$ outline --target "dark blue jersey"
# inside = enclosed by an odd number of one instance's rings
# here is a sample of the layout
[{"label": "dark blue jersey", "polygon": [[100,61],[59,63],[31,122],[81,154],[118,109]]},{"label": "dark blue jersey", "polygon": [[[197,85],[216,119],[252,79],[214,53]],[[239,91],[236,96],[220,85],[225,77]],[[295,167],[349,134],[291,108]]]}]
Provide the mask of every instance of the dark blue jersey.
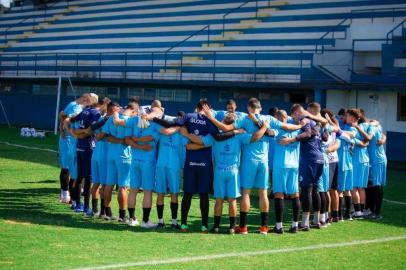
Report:
[{"label": "dark blue jersey", "polygon": [[[189,133],[199,136],[205,136],[209,134],[214,135],[218,134],[218,129],[205,115],[198,113],[187,113],[184,117],[175,119],[177,124],[186,127]],[[198,150],[186,150],[186,156],[185,165],[198,166],[205,166],[212,163],[212,151],[211,147]]]},{"label": "dark blue jersey", "polygon": [[[97,109],[93,108],[85,108],[77,117],[76,121],[78,121],[80,130],[81,129],[86,129],[99,120],[101,116],[100,112]],[[82,139],[78,139],[77,142],[77,150],[80,151],[88,151],[92,150],[95,146],[95,137],[96,136],[92,135],[90,136]]]},{"label": "dark blue jersey", "polygon": [[321,126],[316,123],[315,121],[308,119],[308,123],[301,129],[302,133],[296,137],[300,142],[300,161],[302,164],[313,163],[318,163],[323,164],[324,160],[323,155],[321,151],[321,139],[322,141],[321,132]]}]

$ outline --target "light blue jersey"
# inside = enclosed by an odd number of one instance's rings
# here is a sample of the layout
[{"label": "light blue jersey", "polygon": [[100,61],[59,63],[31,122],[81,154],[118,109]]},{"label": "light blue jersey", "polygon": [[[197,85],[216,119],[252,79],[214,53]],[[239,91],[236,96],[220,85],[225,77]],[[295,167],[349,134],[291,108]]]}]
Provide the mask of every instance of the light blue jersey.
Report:
[{"label": "light blue jersey", "polygon": [[[368,152],[367,147],[364,147],[360,146],[360,141],[361,143],[364,139],[364,138],[360,132],[356,129],[356,133],[354,139],[355,145],[353,153],[353,162],[356,164],[364,163],[368,163],[369,161],[369,156]],[[361,129],[367,133],[370,133],[370,125],[367,123],[362,123],[359,125]]]},{"label": "light blue jersey", "polygon": [[[339,165],[339,170],[343,171],[352,170],[353,168],[352,155],[352,151],[353,143],[352,145],[353,140],[352,139],[350,143],[346,140],[341,138],[337,138],[340,140],[340,147],[338,150],[339,162],[338,167]],[[356,129],[352,127],[346,126],[344,130],[356,132]]]},{"label": "light blue jersey", "polygon": [[[227,111],[213,111],[215,117],[218,121],[222,122],[227,114],[230,113]],[[234,112],[234,113],[237,119],[241,118],[246,116],[248,114],[241,112],[238,111]]]},{"label": "light blue jersey", "polygon": [[268,163],[269,169],[273,169],[273,163],[274,159],[275,147],[276,142],[275,137],[268,137],[269,141],[268,158]]},{"label": "light blue jersey", "polygon": [[371,162],[371,164],[386,163],[387,161],[385,150],[383,145],[378,145],[377,143],[382,137],[382,127],[379,125],[371,125],[370,128],[370,133],[373,137],[368,146],[368,150]]},{"label": "light blue jersey", "polygon": [[274,159],[273,163],[274,167],[272,168],[299,168],[300,144],[300,142],[294,142],[287,145],[282,145],[277,142],[284,138],[294,138],[301,133],[301,130],[291,131],[293,132],[286,131],[282,129],[278,129],[276,133],[275,140],[275,144]]},{"label": "light blue jersey", "polygon": [[185,146],[188,142],[188,139],[180,134],[181,133],[177,132],[171,135],[167,135],[159,134],[159,146],[157,163],[157,167],[165,167],[178,170],[183,167],[184,157],[184,152]]},{"label": "light blue jersey", "polygon": [[[112,143],[108,143],[108,159],[115,159],[119,158],[124,159],[131,159],[131,149],[128,145]],[[119,139],[124,139],[126,135],[126,127],[120,126],[115,125],[113,121],[113,117],[110,117],[104,126],[103,125],[102,132],[103,132]],[[129,116],[123,114],[119,114],[119,119],[129,119]]]},{"label": "light blue jersey", "polygon": [[[106,139],[104,137],[104,139],[96,141],[95,147],[92,154],[92,159],[97,160],[105,160],[105,159],[107,156],[107,147],[108,147]],[[102,130],[103,127],[100,128],[95,130],[94,133],[96,136],[103,131]],[[99,119],[100,123],[101,121],[105,121],[103,116]]]},{"label": "light blue jersey", "polygon": [[239,134],[231,138],[224,141],[215,141],[211,135],[207,135],[202,138],[203,142],[205,146],[212,146],[213,152],[213,159],[215,168],[223,169],[236,166],[237,168],[240,164],[241,146],[249,144],[252,136],[253,135],[246,133],[242,134]]},{"label": "light blue jersey", "polygon": [[126,126],[127,128],[125,136],[144,137],[148,136],[152,136],[153,140],[149,142],[145,143],[139,142],[139,144],[148,144],[152,146],[152,150],[146,151],[134,148],[132,154],[132,158],[133,160],[149,162],[156,162],[157,150],[157,143],[160,137],[159,131],[161,127],[155,123],[151,123],[148,128],[142,128],[138,127],[138,122],[141,118],[137,116],[131,118],[126,121]]},{"label": "light blue jersey", "polygon": [[[257,161],[268,162],[269,140],[265,135],[262,138],[255,142],[243,146],[243,160],[250,160]],[[234,125],[236,129],[244,128],[248,134],[253,134],[258,131],[258,127],[256,125],[247,115],[243,117],[238,119],[237,120]],[[256,115],[257,119],[263,121],[269,121],[269,128],[276,129],[280,128],[282,123],[272,116]]]}]

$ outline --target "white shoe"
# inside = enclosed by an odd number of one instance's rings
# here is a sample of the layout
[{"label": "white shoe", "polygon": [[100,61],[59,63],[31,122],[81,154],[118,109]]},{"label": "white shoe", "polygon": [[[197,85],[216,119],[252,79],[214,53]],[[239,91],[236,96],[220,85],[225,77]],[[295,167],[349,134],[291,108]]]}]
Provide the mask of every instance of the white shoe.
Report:
[{"label": "white shoe", "polygon": [[157,225],[153,223],[149,220],[150,221],[146,222],[143,221],[141,225],[141,228],[149,229],[156,228]]},{"label": "white shoe", "polygon": [[139,223],[137,219],[129,219],[127,223],[129,226],[134,227],[139,225]]}]

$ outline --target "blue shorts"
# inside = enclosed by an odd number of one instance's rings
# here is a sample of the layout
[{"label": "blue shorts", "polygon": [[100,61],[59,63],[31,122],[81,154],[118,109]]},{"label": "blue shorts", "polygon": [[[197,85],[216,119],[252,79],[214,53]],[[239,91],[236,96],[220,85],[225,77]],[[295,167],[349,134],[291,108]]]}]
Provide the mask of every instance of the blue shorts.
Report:
[{"label": "blue shorts", "polygon": [[353,190],[353,170],[344,170],[346,171],[339,170],[338,175],[338,191],[342,192],[343,191],[349,191]]},{"label": "blue shorts", "polygon": [[130,188],[133,189],[137,189],[141,188],[148,191],[153,191],[155,187],[155,163],[146,161],[137,160],[133,160],[131,164],[130,183]]},{"label": "blue shorts", "polygon": [[107,162],[107,172],[106,185],[111,186],[116,185],[116,184],[120,187],[127,187],[129,186],[130,178],[130,173],[131,159],[123,159],[117,158],[115,159],[109,159]]},{"label": "blue shorts", "polygon": [[381,163],[375,163],[371,164],[371,177],[373,186],[384,186],[386,185],[387,169],[387,162],[383,162]]},{"label": "blue shorts", "polygon": [[267,189],[269,185],[269,173],[268,162],[244,159],[241,164],[241,173],[240,177],[241,181],[241,188],[246,189],[258,188],[259,189]]},{"label": "blue shorts", "polygon": [[369,170],[369,164],[368,162],[364,163],[358,163],[354,162],[353,165],[353,187],[356,188],[366,188],[368,184]]},{"label": "blue shorts", "polygon": [[224,168],[215,168],[214,173],[214,198],[219,199],[225,199],[223,198],[233,199],[237,198],[241,196],[240,192],[239,173],[237,165],[232,167]]},{"label": "blue shorts", "polygon": [[210,193],[213,176],[213,170],[211,162],[206,163],[205,166],[201,166],[202,163],[199,163],[199,165],[190,165],[190,163],[186,162],[184,168],[184,174],[183,189],[185,193],[193,193],[191,194],[200,193]]},{"label": "blue shorts", "polygon": [[273,194],[278,193],[283,193],[288,195],[292,195],[299,192],[299,188],[298,184],[299,176],[298,168],[276,168],[273,170],[272,187],[272,192]]},{"label": "blue shorts", "polygon": [[176,194],[180,192],[180,176],[181,178],[180,170],[166,167],[157,167],[156,170],[156,176],[155,191],[158,193],[165,194],[167,193]]},{"label": "blue shorts", "polygon": [[321,175],[318,187],[318,191],[321,192],[328,192],[330,188],[330,175],[329,177],[330,171],[330,164],[325,162],[323,169],[322,175]]},{"label": "blue shorts", "polygon": [[91,167],[92,151],[77,151],[77,167],[78,173],[77,171],[78,177],[79,179],[83,178],[92,176],[91,175]]},{"label": "blue shorts", "polygon": [[95,159],[92,159],[91,167],[92,181],[93,184],[98,184],[105,185],[107,181],[107,161],[103,161]]},{"label": "blue shorts", "polygon": [[301,162],[299,165],[299,183],[300,187],[305,188],[309,187],[318,188],[319,184],[320,176],[321,176],[323,172],[324,164],[322,163],[308,162]]},{"label": "blue shorts", "polygon": [[68,164],[68,150],[69,150],[68,146],[67,139],[60,136],[59,139],[59,159],[60,167],[63,169],[68,169],[69,165]]}]

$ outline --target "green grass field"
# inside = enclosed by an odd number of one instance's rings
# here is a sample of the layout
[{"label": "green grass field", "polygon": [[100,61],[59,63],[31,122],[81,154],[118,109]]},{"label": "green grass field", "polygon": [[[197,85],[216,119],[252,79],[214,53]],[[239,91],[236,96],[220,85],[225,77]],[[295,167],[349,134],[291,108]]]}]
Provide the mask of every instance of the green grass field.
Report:
[{"label": "green grass field", "polygon": [[[174,232],[170,230],[150,231],[134,228],[121,224],[86,218],[69,210],[67,206],[58,202],[59,188],[59,171],[56,153],[37,150],[24,149],[0,143],[0,269],[71,269],[110,265],[120,269],[267,269],[274,268],[293,269],[297,268],[306,269],[353,269],[404,269],[406,258],[406,212],[405,205],[385,202],[383,208],[384,219],[377,221],[363,220],[334,224],[327,229],[291,234],[265,236],[254,233],[247,235],[205,235],[198,233],[200,226],[198,199],[193,200],[190,216],[191,233]],[[57,150],[57,138],[51,135],[45,139],[20,138],[16,129],[0,128],[0,141],[28,146],[52,149]],[[395,201],[406,202],[406,172],[391,170],[385,194],[386,199]],[[401,237],[392,241],[367,243],[359,243],[349,246],[324,247],[318,245],[377,239],[386,239],[389,237]],[[249,218],[251,233],[258,229],[259,216],[257,204],[255,203]],[[153,260],[167,260],[172,259],[170,264],[145,265]],[[211,257],[192,260],[195,256],[218,255],[229,254],[225,257],[215,259]],[[230,253],[256,252],[267,250],[268,254],[252,254],[245,256]],[[170,209],[166,206],[165,213],[166,221],[170,216]],[[229,218],[223,217],[225,232]],[[187,258],[191,261],[179,262],[176,258]],[[290,213],[286,210],[285,220],[290,220]],[[152,219],[156,222],[156,212],[153,208]],[[273,204],[271,210],[271,223],[273,223]],[[137,216],[142,216],[138,205]],[[211,200],[211,216],[213,208],[213,200]],[[299,249],[310,246],[314,249]],[[138,266],[131,263],[143,262]],[[137,201],[141,203],[141,193]]]}]

